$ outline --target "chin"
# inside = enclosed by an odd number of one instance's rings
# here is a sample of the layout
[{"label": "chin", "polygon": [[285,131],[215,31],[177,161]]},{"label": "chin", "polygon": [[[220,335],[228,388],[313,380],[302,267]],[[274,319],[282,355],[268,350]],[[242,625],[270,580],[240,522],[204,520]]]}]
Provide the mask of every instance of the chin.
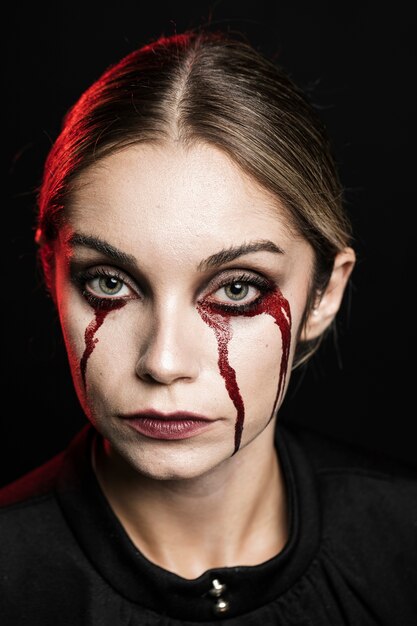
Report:
[{"label": "chin", "polygon": [[212,467],[202,466],[168,463],[166,464],[160,464],[156,467],[155,465],[147,466],[143,464],[134,467],[135,470],[143,476],[155,481],[184,481],[197,479],[209,473]]},{"label": "chin", "polygon": [[190,480],[203,477],[224,461],[219,459],[211,459],[206,461],[199,459],[178,458],[181,455],[176,455],[177,458],[165,458],[154,459],[148,463],[142,460],[139,462],[131,462],[131,466],[139,473],[153,480],[167,481]]},{"label": "chin", "polygon": [[208,473],[231,457],[233,450],[225,445],[219,445],[218,441],[203,444],[197,441],[190,439],[179,441],[152,441],[140,442],[128,440],[120,440],[116,437],[107,438],[105,434],[107,455],[112,461],[123,473],[132,474],[132,470],[136,473],[154,480],[166,481],[195,479]]}]

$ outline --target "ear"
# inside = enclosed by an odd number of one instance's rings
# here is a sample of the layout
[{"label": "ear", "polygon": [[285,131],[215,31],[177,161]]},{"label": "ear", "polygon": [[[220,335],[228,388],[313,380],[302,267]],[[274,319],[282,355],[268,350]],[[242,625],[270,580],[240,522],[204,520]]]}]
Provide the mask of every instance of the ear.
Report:
[{"label": "ear", "polygon": [[336,254],[331,276],[327,286],[307,318],[305,326],[301,336],[301,340],[308,341],[312,340],[320,336],[330,325],[334,319],[340,307],[348,280],[355,264],[355,254],[352,248],[347,247]]}]

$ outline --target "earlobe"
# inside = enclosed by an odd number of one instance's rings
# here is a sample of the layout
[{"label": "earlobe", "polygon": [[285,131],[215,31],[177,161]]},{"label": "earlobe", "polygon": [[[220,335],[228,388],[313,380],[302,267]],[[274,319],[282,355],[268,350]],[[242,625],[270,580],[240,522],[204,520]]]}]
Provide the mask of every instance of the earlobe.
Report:
[{"label": "earlobe", "polygon": [[336,254],[332,272],[327,287],[313,308],[308,317],[303,331],[301,336],[301,340],[308,341],[315,339],[321,335],[330,325],[334,319],[340,307],[347,284],[355,263],[355,253],[352,248],[347,247]]}]

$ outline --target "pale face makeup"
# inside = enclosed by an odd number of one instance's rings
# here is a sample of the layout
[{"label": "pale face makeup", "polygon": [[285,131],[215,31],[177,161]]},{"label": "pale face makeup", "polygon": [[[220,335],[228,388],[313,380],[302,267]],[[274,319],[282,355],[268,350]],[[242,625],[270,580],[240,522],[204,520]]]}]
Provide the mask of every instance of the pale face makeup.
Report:
[{"label": "pale face makeup", "polygon": [[[242,453],[273,454],[274,421],[288,384],[295,343],[307,298],[314,258],[310,244],[292,232],[282,206],[244,174],[221,150],[203,143],[187,149],[176,143],[134,145],[104,158],[80,176],[68,209],[66,222],[55,245],[55,294],[76,391],[87,416],[108,442],[108,446],[140,473],[159,479],[190,478],[204,474]],[[159,428],[157,411],[167,418]]]}]

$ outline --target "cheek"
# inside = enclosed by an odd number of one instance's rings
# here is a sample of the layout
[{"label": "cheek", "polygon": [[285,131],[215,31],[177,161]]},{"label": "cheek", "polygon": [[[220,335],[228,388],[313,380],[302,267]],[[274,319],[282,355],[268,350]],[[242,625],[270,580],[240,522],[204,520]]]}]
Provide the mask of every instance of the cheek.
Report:
[{"label": "cheek", "polygon": [[85,345],[85,341],[84,337],[86,328],[93,316],[92,312],[87,311],[80,301],[78,294],[68,278],[66,264],[59,255],[55,260],[56,271],[54,285],[56,298],[56,302],[62,331],[69,361],[73,375],[78,366]]},{"label": "cheek", "polygon": [[263,423],[270,415],[276,398],[280,371],[282,350],[282,339],[280,330],[270,315],[260,315],[255,317],[232,320],[233,334],[229,349],[230,363],[236,372],[236,378],[244,404],[248,427],[252,417],[257,416]]},{"label": "cheek", "polygon": [[77,290],[69,284],[62,281],[57,284],[57,302],[60,321],[70,367],[77,394],[84,409],[88,410],[86,403],[87,394],[89,403],[100,395],[107,395],[111,397],[110,387],[115,378],[113,374],[117,371],[123,371],[121,355],[127,355],[119,341],[126,335],[121,328],[118,311],[95,311],[81,300]]},{"label": "cheek", "polygon": [[66,344],[75,388],[80,402],[87,416],[95,423],[101,422],[104,416],[116,412],[120,407],[120,388],[124,388],[123,401],[129,404],[130,400],[129,395],[134,387],[128,383],[134,375],[134,356],[132,352],[132,341],[128,341],[129,333],[129,325],[121,312],[117,311],[109,311],[103,318],[99,328],[97,321],[101,319],[91,310],[88,317],[83,317],[80,323],[68,320],[66,327]]},{"label": "cheek", "polygon": [[69,290],[66,294],[59,293],[58,306],[59,318],[69,361],[73,375],[77,372],[82,355],[85,348],[85,332],[88,325],[94,317],[94,313],[84,310],[84,307],[80,306],[71,295]]}]

